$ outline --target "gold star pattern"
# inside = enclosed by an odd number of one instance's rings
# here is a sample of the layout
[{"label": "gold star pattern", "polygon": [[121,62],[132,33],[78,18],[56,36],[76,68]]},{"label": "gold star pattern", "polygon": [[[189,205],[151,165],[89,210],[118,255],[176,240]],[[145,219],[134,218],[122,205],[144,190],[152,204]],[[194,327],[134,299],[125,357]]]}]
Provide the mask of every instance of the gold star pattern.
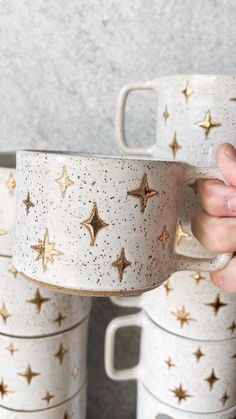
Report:
[{"label": "gold star pattern", "polygon": [[137,189],[129,191],[128,192],[127,194],[130,196],[140,199],[141,208],[141,212],[143,212],[144,214],[147,204],[148,200],[153,197],[159,194],[156,190],[152,189],[150,189],[148,182],[147,174],[145,173],[143,177],[140,185]]},{"label": "gold star pattern", "polygon": [[196,273],[192,276],[193,278],[194,280],[195,278],[196,283],[199,284],[199,282],[206,279],[201,273],[202,272],[197,271],[199,272],[194,272]]},{"label": "gold star pattern", "polygon": [[47,391],[45,396],[40,400],[42,400],[47,402],[47,405],[49,405],[52,399],[55,398],[55,395],[54,395],[48,391]]},{"label": "gold star pattern", "polygon": [[162,243],[162,247],[164,248],[167,240],[169,239],[170,235],[168,231],[166,226],[165,225],[161,234],[158,238],[158,240]]},{"label": "gold star pattern", "polygon": [[6,324],[7,320],[11,315],[8,311],[4,302],[0,311],[0,315],[2,318],[5,324]]},{"label": "gold star pattern", "polygon": [[170,370],[172,367],[176,367],[176,366],[173,362],[170,356],[168,359],[164,361],[167,365]]},{"label": "gold star pattern", "polygon": [[31,201],[30,194],[28,191],[27,196],[23,201],[24,204],[26,208],[26,211],[27,215],[28,215],[31,208],[35,207],[35,204]]},{"label": "gold star pattern", "polygon": [[168,296],[170,292],[173,291],[173,288],[170,282],[170,280],[168,280],[162,285],[164,285],[166,292],[166,293]]},{"label": "gold star pattern", "polygon": [[221,125],[221,123],[214,121],[212,118],[210,111],[208,110],[205,116],[205,117],[204,121],[198,123],[197,125],[202,128],[205,129],[205,133],[206,137],[207,138],[209,134],[211,129],[216,127],[220,127]]},{"label": "gold star pattern", "polygon": [[183,305],[181,309],[177,309],[176,312],[172,312],[172,313],[176,318],[176,320],[180,322],[181,329],[185,324],[188,325],[190,321],[194,321],[196,320],[192,318],[190,314],[190,312],[187,312],[184,305]]},{"label": "gold star pattern", "polygon": [[193,91],[190,86],[188,81],[187,80],[186,86],[182,92],[184,94],[186,101],[187,104],[189,98],[193,93]]},{"label": "gold star pattern", "polygon": [[66,318],[68,316],[63,316],[61,312],[59,312],[58,317],[53,321],[56,323],[58,323],[58,326],[61,327],[62,323]]},{"label": "gold star pattern", "polygon": [[2,400],[5,396],[9,396],[7,395],[12,391],[9,391],[8,387],[9,387],[6,383],[5,385],[3,378],[2,379],[0,383],[0,392]]},{"label": "gold star pattern", "polygon": [[189,236],[191,235],[184,231],[184,230],[181,222],[179,222],[176,232],[176,241],[178,246],[184,238],[191,237]]},{"label": "gold star pattern", "polygon": [[7,232],[5,230],[1,229],[0,230],[0,236],[3,236],[7,234]]},{"label": "gold star pattern", "polygon": [[12,274],[14,278],[16,278],[18,274],[18,271],[13,265],[8,271]]},{"label": "gold star pattern", "polygon": [[167,104],[163,113],[163,117],[165,122],[165,126],[170,115],[168,111]]},{"label": "gold star pattern", "polygon": [[205,305],[206,305],[213,308],[215,315],[217,315],[220,309],[223,307],[227,306],[229,304],[221,302],[220,298],[220,294],[217,294],[217,296],[214,302],[210,303],[205,303]]},{"label": "gold star pattern", "polygon": [[38,313],[40,313],[41,309],[43,303],[50,301],[50,298],[43,298],[40,293],[39,289],[37,289],[35,293],[35,295],[33,299],[27,300],[27,303],[34,304],[37,308]]},{"label": "gold star pattern", "polygon": [[226,403],[230,397],[229,396],[226,390],[225,392],[220,399],[221,403],[222,401],[222,406],[225,406]]},{"label": "gold star pattern", "polygon": [[196,196],[198,193],[198,181],[197,180],[187,186],[191,187],[189,188],[192,188],[193,191]]},{"label": "gold star pattern", "polygon": [[74,183],[69,177],[68,175],[66,166],[64,166],[63,169],[61,177],[55,180],[58,184],[60,187],[62,195],[62,198],[65,198],[68,187],[72,186]]},{"label": "gold star pattern", "polygon": [[172,141],[169,145],[169,146],[171,149],[173,154],[173,158],[175,159],[178,151],[183,147],[178,143],[177,137],[177,133],[175,131],[174,136]]},{"label": "gold star pattern", "polygon": [[68,351],[68,350],[65,349],[62,343],[61,343],[58,351],[54,356],[58,358],[60,363],[60,365],[62,365],[64,358],[64,357]]},{"label": "gold star pattern", "polygon": [[204,380],[207,381],[209,385],[210,391],[212,390],[215,384],[219,379],[215,374],[215,372],[213,368],[212,371],[209,377],[208,377]]},{"label": "gold star pattern", "polygon": [[13,346],[12,341],[7,348],[6,346],[6,351],[7,349],[10,353],[12,357],[17,350],[18,352],[18,349],[14,347],[14,344]]},{"label": "gold star pattern", "polygon": [[193,351],[193,355],[196,357],[196,361],[199,362],[202,357],[206,355],[202,352],[202,351],[200,347],[200,345],[197,350],[194,352]]},{"label": "gold star pattern", "polygon": [[236,323],[234,320],[232,323],[228,328],[228,330],[231,330],[232,334],[233,334],[236,328]]},{"label": "gold star pattern", "polygon": [[175,397],[178,399],[178,403],[179,405],[182,401],[186,401],[188,399],[186,398],[192,397],[189,393],[188,395],[188,390],[184,390],[182,384],[178,385],[180,386],[173,388],[175,389],[171,389],[171,392],[173,392]]},{"label": "gold star pattern", "polygon": [[132,263],[126,259],[125,253],[125,249],[123,247],[121,250],[120,256],[117,260],[112,263],[112,266],[118,270],[120,282],[122,282],[124,274],[126,270],[126,268],[132,265]]},{"label": "gold star pattern", "polygon": [[12,193],[13,193],[15,189],[16,185],[16,182],[14,178],[12,173],[10,173],[10,175],[6,183],[5,183],[7,188],[11,194]]},{"label": "gold star pattern", "polygon": [[26,379],[28,385],[32,385],[31,384],[32,379],[42,374],[39,374],[41,373],[35,372],[33,371],[30,364],[29,364],[26,370],[22,373],[18,373],[18,375]]},{"label": "gold star pattern", "polygon": [[100,231],[105,228],[109,226],[105,221],[100,218],[98,211],[97,205],[98,204],[94,203],[92,212],[88,219],[87,219],[81,223],[81,224],[87,228],[90,234],[91,238],[91,246],[93,246],[95,245],[97,236]]},{"label": "gold star pattern", "polygon": [[43,270],[46,271],[48,267],[47,266],[49,262],[53,263],[54,261],[54,256],[58,256],[63,254],[62,253],[56,250],[55,247],[55,243],[53,242],[50,243],[49,238],[48,230],[46,227],[46,229],[43,240],[38,240],[39,244],[30,246],[34,251],[38,253],[37,259],[35,260],[39,261],[41,258],[42,262]]}]

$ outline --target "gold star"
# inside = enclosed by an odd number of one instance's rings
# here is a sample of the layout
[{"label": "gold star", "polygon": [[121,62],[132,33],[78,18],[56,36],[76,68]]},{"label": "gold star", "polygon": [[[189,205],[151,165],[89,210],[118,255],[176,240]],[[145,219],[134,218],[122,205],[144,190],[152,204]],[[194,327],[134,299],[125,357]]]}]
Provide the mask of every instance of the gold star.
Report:
[{"label": "gold star", "polygon": [[228,327],[228,330],[231,330],[232,334],[233,334],[236,328],[236,324],[234,320],[231,325],[231,326]]},{"label": "gold star", "polygon": [[163,117],[165,122],[165,126],[167,122],[167,118],[168,119],[170,115],[168,111],[167,104],[163,113]]},{"label": "gold star", "polygon": [[71,374],[72,377],[76,378],[78,376],[79,372],[79,368],[76,366],[75,366]]},{"label": "gold star", "polygon": [[215,374],[214,369],[212,369],[212,371],[209,377],[204,380],[207,381],[209,385],[210,391],[212,390],[215,384],[219,379],[220,378],[217,378]]},{"label": "gold star", "polygon": [[221,398],[220,401],[221,401],[223,406],[225,406],[226,403],[230,397],[229,396],[226,390],[225,392]]},{"label": "gold star", "polygon": [[221,123],[217,122],[212,119],[210,111],[208,110],[205,116],[205,117],[204,121],[198,123],[197,125],[202,128],[205,129],[206,138],[207,138],[212,128],[221,126]]},{"label": "gold star", "polygon": [[219,310],[223,307],[227,306],[228,304],[221,302],[220,298],[220,294],[217,294],[217,296],[214,302],[210,303],[205,303],[205,305],[206,305],[213,308],[215,315],[217,315]]},{"label": "gold star", "polygon": [[195,355],[197,362],[199,362],[201,358],[202,357],[206,355],[202,352],[202,351],[200,347],[200,345],[197,350],[194,352],[192,353]]},{"label": "gold star", "polygon": [[55,395],[54,395],[48,391],[47,390],[46,395],[40,400],[44,400],[48,403],[46,404],[49,405],[51,401],[51,399],[55,398]]},{"label": "gold star", "polygon": [[176,318],[176,320],[180,322],[181,328],[186,324],[188,325],[190,321],[194,321],[196,320],[192,318],[190,314],[190,312],[187,312],[184,305],[183,305],[181,309],[177,309],[176,312],[172,312],[172,313]]},{"label": "gold star", "polygon": [[164,248],[167,240],[168,240],[170,235],[168,231],[166,226],[165,225],[161,234],[158,238],[158,240],[162,243],[162,247]]},{"label": "gold star", "polygon": [[94,203],[92,212],[88,219],[87,219],[81,223],[81,224],[87,228],[90,234],[91,238],[91,246],[93,246],[95,245],[97,236],[100,230],[109,226],[109,224],[108,224],[100,218],[98,211],[97,205],[98,204]]},{"label": "gold star", "polygon": [[192,275],[193,279],[195,279],[197,284],[200,284],[198,283],[202,280],[204,280],[207,279],[203,276],[202,276],[201,272],[195,272],[195,273],[193,276]]},{"label": "gold star", "polygon": [[23,373],[18,373],[18,375],[25,378],[29,386],[30,384],[31,386],[31,382],[34,377],[38,376],[42,374],[35,372],[31,369],[31,365],[29,364],[25,372]]},{"label": "gold star", "polygon": [[176,366],[173,362],[170,356],[168,359],[164,361],[167,365],[170,370],[171,368]]},{"label": "gold star", "polygon": [[8,387],[9,387],[6,383],[5,385],[3,378],[2,379],[0,383],[0,392],[2,400],[6,395],[7,397],[10,392],[12,393],[12,391],[9,391]]},{"label": "gold star", "polygon": [[41,307],[43,303],[50,301],[50,298],[43,298],[40,293],[39,289],[37,289],[35,293],[35,295],[33,299],[27,300],[28,303],[34,304],[37,308],[38,314],[41,311]]},{"label": "gold star", "polygon": [[11,354],[12,357],[16,351],[18,351],[18,349],[16,349],[12,343],[11,342],[7,348],[6,346],[6,350],[8,350]]},{"label": "gold star", "polygon": [[36,207],[35,206],[35,204],[31,201],[30,194],[28,191],[27,196],[23,201],[24,204],[26,208],[26,211],[27,215],[29,214],[30,208]]},{"label": "gold star", "polygon": [[2,318],[5,324],[6,324],[7,320],[11,315],[8,311],[4,302],[0,311],[0,315]]},{"label": "gold star", "polygon": [[8,179],[6,183],[5,183],[7,188],[9,191],[9,192],[13,193],[15,189],[16,185],[15,179],[14,178],[11,172],[9,178],[10,179]]},{"label": "gold star", "polygon": [[58,351],[54,356],[58,358],[60,363],[60,365],[62,365],[64,358],[65,354],[69,351],[65,349],[62,343],[61,343]]},{"label": "gold star", "polygon": [[31,248],[38,253],[37,260],[36,258],[37,261],[41,259],[42,259],[42,262],[43,270],[46,271],[48,262],[54,263],[54,256],[58,256],[63,254],[54,248],[56,243],[52,242],[50,244],[49,240],[48,229],[46,228],[43,240],[38,239],[39,244],[37,245],[32,245]]},{"label": "gold star", "polygon": [[18,274],[18,271],[14,266],[12,267],[8,270],[14,277],[15,278],[16,278]]},{"label": "gold star", "polygon": [[179,405],[183,400],[185,401],[188,399],[186,398],[192,397],[192,396],[188,394],[188,390],[184,390],[182,386],[182,384],[180,384],[179,387],[176,387],[173,389],[170,390],[174,393],[174,395],[178,400]]},{"label": "gold star", "polygon": [[7,232],[5,230],[1,229],[0,230],[0,236],[3,236],[7,234]]},{"label": "gold star", "polygon": [[187,186],[191,187],[189,188],[192,188],[193,191],[196,196],[198,193],[198,181],[197,180]]},{"label": "gold star", "polygon": [[66,318],[68,316],[63,316],[61,312],[59,312],[58,317],[53,321],[56,323],[58,323],[58,326],[61,327],[62,323]]},{"label": "gold star", "polygon": [[173,288],[170,282],[170,280],[167,280],[164,284],[164,286],[166,290],[166,294],[169,295],[169,292],[173,291]]},{"label": "gold star", "polygon": [[188,81],[187,80],[186,86],[184,90],[181,92],[184,94],[186,101],[187,104],[189,98],[193,93],[193,91],[190,86]]},{"label": "gold star", "polygon": [[174,160],[176,157],[177,152],[182,148],[178,142],[177,137],[177,133],[175,132],[172,142],[172,143],[169,144],[169,147],[171,148],[173,155]]},{"label": "gold star", "polygon": [[148,200],[154,196],[160,194],[155,190],[149,188],[148,180],[146,172],[143,177],[140,185],[137,189],[129,191],[126,193],[130,196],[132,196],[140,199],[141,208],[141,212],[144,212],[145,211]]},{"label": "gold star", "polygon": [[126,259],[125,253],[125,249],[123,247],[121,250],[120,257],[114,262],[112,264],[113,267],[117,268],[119,275],[120,282],[122,282],[124,273],[125,273],[127,267],[131,266],[132,264],[131,262]]},{"label": "gold star", "polygon": [[62,197],[65,198],[67,190],[68,187],[73,185],[74,183],[69,177],[67,171],[66,166],[64,166],[63,169],[61,177],[55,180],[59,185],[61,189]]},{"label": "gold star", "polygon": [[190,236],[191,235],[184,231],[184,230],[181,222],[179,222],[176,232],[176,237],[177,245],[179,245],[181,243],[182,239],[186,238]]}]

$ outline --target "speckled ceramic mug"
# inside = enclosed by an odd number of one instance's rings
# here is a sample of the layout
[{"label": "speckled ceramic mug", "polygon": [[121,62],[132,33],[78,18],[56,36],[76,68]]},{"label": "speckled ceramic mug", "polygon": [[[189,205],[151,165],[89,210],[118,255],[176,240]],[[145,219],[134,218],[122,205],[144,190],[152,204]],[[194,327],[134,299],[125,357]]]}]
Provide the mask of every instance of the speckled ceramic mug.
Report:
[{"label": "speckled ceramic mug", "polygon": [[221,176],[217,169],[199,169],[182,163],[137,159],[92,156],[64,153],[22,151],[17,154],[17,176],[18,180],[16,234],[13,255],[13,262],[16,269],[28,278],[48,287],[71,293],[100,295],[133,294],[157,287],[174,271],[198,269],[207,270],[217,270],[226,265],[232,257],[228,254],[209,259],[196,259],[176,254],[175,249],[175,237],[183,184],[191,179],[215,177]]},{"label": "speckled ceramic mug", "polygon": [[62,294],[39,288],[23,278],[12,264],[11,258],[4,257],[0,257],[0,333],[7,335],[22,337],[33,337],[42,336],[60,333],[73,327],[87,317],[91,308],[91,299],[87,298]]},{"label": "speckled ceramic mug", "polygon": [[16,410],[32,411],[50,408],[57,406],[74,396],[85,384],[87,376],[87,368],[86,364],[87,352],[87,344],[88,318],[82,320],[81,324],[66,332],[48,337],[36,338],[17,338],[0,335],[0,359],[3,360],[0,365],[0,386],[1,406],[11,409]]},{"label": "speckled ceramic mug", "polygon": [[[105,366],[108,376],[115,380],[128,380],[132,379],[141,380],[153,395],[169,405],[181,408],[186,411],[204,413],[208,412],[212,413],[222,410],[222,406],[229,408],[235,406],[236,396],[236,338],[225,341],[209,342],[189,339],[171,334],[156,325],[144,312],[132,315],[124,316],[112,320],[107,329],[105,343]],[[115,339],[117,330],[131,326],[141,327],[142,332],[140,348],[140,361],[138,365],[132,368],[124,370],[118,370],[114,368]],[[179,318],[184,321],[180,314]]]},{"label": "speckled ceramic mug", "polygon": [[[172,76],[160,77],[152,81],[126,85],[121,91],[117,105],[116,129],[118,143],[127,154],[146,155],[158,158],[175,159],[185,161],[191,164],[202,166],[215,165],[215,151],[218,145],[223,142],[235,142],[236,114],[236,76],[230,75],[178,75]],[[157,94],[157,102],[156,143],[147,148],[130,148],[125,135],[125,123],[126,103],[129,93],[137,90],[154,90]]]}]

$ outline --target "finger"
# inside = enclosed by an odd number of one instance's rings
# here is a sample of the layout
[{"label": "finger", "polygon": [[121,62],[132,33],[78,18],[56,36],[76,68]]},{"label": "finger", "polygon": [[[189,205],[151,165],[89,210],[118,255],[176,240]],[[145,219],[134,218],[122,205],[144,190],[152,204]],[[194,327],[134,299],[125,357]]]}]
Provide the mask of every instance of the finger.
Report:
[{"label": "finger", "polygon": [[236,257],[234,257],[228,265],[223,270],[216,272],[209,273],[214,284],[219,287],[229,292],[236,292]]},{"label": "finger", "polygon": [[212,252],[217,254],[222,253],[234,252],[236,248],[236,218],[219,218],[209,215],[205,212],[201,212],[194,216],[192,220],[192,232],[204,247],[208,250]]},{"label": "finger", "polygon": [[232,217],[236,216],[236,187],[226,185],[222,182],[218,180],[200,180],[198,183],[198,194],[201,201],[203,207],[207,213],[213,216],[222,217]]},{"label": "finger", "polygon": [[217,152],[217,160],[218,166],[226,182],[235,187],[236,187],[236,152],[235,148],[231,145],[227,143],[219,146]]}]

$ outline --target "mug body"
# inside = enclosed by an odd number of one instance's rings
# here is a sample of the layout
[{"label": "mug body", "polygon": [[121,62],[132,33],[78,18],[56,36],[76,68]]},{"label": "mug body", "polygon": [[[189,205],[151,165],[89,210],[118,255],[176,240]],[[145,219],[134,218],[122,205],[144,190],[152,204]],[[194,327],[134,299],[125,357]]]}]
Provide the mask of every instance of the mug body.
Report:
[{"label": "mug body", "polygon": [[3,165],[5,164],[5,168],[0,166],[0,254],[3,256],[12,256],[13,239],[15,222],[16,193],[15,166],[15,158],[7,153],[2,153],[0,156],[0,164]]}]

